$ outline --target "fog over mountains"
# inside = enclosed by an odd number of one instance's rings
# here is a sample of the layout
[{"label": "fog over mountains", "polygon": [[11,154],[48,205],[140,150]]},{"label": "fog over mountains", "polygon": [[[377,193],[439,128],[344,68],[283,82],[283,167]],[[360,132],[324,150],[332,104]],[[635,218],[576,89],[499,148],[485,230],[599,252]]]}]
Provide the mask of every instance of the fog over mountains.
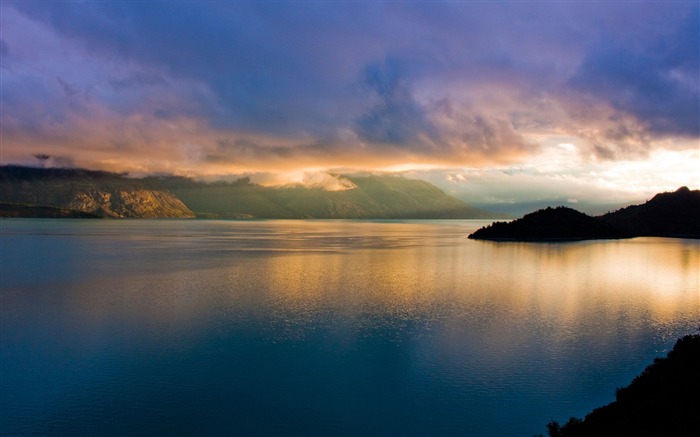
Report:
[{"label": "fog over mountains", "polygon": [[[0,203],[4,203],[3,216],[45,216],[47,207],[114,218],[172,218],[191,217],[216,218],[264,218],[287,219],[307,218],[340,219],[464,219],[503,218],[503,215],[475,208],[447,194],[428,182],[391,175],[362,174],[350,175],[336,175],[330,174],[307,181],[304,185],[296,184],[279,187],[267,187],[255,184],[246,178],[231,182],[218,182],[206,183],[178,176],[166,176],[135,179],[113,173],[76,169],[35,168],[15,166],[0,167]],[[57,216],[71,215],[65,212]]]}]

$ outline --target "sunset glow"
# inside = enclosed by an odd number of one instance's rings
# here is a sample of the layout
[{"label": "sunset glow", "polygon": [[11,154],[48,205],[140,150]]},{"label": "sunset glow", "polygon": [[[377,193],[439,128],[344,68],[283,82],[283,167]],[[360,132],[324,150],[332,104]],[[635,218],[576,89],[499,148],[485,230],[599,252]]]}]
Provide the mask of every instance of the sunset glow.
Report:
[{"label": "sunset glow", "polygon": [[700,188],[700,96],[698,48],[698,2],[344,2],[339,4],[326,2],[54,2],[2,1],[1,8],[2,137],[1,164],[37,165],[36,154],[50,155],[43,165],[111,170],[137,175],[168,173],[207,178],[250,176],[254,181],[267,184],[301,182],[306,174],[330,171],[389,171],[426,179],[469,202],[500,203],[563,199],[634,201],[681,186]]}]

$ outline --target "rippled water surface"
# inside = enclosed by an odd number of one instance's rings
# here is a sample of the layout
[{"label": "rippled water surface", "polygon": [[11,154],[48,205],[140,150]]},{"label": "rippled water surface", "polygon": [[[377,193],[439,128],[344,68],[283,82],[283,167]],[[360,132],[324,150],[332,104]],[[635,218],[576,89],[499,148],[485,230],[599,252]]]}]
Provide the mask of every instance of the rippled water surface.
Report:
[{"label": "rippled water surface", "polygon": [[613,400],[615,388],[629,383],[654,357],[663,355],[679,336],[695,332],[700,320],[700,241],[652,238],[555,244],[492,243],[467,240],[467,235],[487,221],[378,221],[2,220],[0,305],[0,434],[5,435],[406,435],[529,436],[544,432],[549,419],[562,421]]}]

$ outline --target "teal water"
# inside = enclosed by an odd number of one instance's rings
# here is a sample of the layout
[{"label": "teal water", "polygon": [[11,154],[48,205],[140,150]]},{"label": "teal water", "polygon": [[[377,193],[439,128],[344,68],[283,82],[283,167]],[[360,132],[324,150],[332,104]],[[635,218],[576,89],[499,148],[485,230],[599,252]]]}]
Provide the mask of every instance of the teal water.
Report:
[{"label": "teal water", "polygon": [[700,240],[646,238],[554,244],[493,243],[468,240],[467,235],[487,221],[312,221],[54,220],[2,219],[0,266],[0,434],[69,436],[390,435],[530,436],[544,432],[549,419],[564,421],[613,400],[616,387],[625,385],[649,363],[669,350],[678,337],[695,332],[700,321]]}]

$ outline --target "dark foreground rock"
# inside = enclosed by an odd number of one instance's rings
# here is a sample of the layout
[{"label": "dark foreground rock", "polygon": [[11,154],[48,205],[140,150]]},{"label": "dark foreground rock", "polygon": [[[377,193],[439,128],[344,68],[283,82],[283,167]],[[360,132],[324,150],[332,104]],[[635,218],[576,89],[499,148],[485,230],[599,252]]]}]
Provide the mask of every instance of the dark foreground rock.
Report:
[{"label": "dark foreground rock", "polygon": [[595,409],[583,419],[572,418],[562,426],[553,420],[547,426],[550,437],[615,436],[669,436],[688,437],[700,435],[700,335],[689,335],[678,340],[666,358],[658,358],[626,387],[617,390],[615,401],[605,406]]}]

